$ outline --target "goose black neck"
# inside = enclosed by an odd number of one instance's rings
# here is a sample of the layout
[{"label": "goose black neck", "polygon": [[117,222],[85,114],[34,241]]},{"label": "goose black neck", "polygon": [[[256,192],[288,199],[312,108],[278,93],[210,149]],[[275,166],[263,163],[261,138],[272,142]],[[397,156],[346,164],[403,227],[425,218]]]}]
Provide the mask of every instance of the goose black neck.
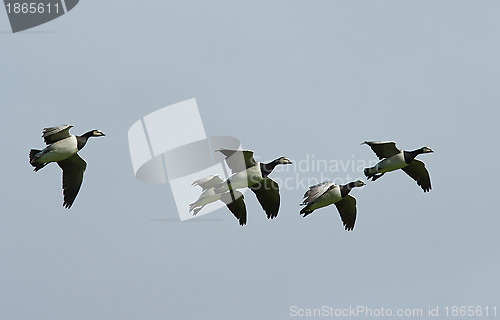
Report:
[{"label": "goose black neck", "polygon": [[345,185],[340,186],[341,196],[343,198],[349,194],[351,190],[355,187],[355,183],[353,182],[351,182]]},{"label": "goose black neck", "polygon": [[260,166],[261,172],[263,177],[265,178],[273,171],[277,164],[278,165],[280,163],[279,160],[275,160],[266,164],[261,163]]},{"label": "goose black neck", "polygon": [[90,131],[80,136],[76,136],[77,142],[77,149],[80,150],[85,146],[89,137],[93,136],[93,131]]},{"label": "goose black neck", "polygon": [[404,151],[404,159],[407,164],[408,164],[412,161],[413,161],[415,157],[419,154],[423,153],[423,148],[421,148],[411,151]]}]

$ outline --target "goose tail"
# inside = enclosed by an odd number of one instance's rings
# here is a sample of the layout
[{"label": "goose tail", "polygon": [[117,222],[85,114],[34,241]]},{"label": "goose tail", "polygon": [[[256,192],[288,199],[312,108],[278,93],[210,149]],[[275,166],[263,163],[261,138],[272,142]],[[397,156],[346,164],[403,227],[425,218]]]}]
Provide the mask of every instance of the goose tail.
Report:
[{"label": "goose tail", "polygon": [[372,167],[370,168],[366,168],[364,169],[364,173],[368,180],[376,181],[376,180],[384,175],[384,173],[377,174],[377,169],[376,167]]},{"label": "goose tail", "polygon": [[364,175],[368,178],[369,178],[375,174],[375,172],[373,172],[375,168],[373,167],[369,168],[365,168],[363,172],[364,172]]},{"label": "goose tail", "polygon": [[198,212],[202,209],[203,209],[204,205],[202,206],[198,206],[196,202],[189,204],[189,212],[193,212],[193,216],[196,216]]},{"label": "goose tail", "polygon": [[30,164],[34,167],[34,171],[36,172],[45,166],[48,163],[41,163],[37,162],[38,156],[37,156],[42,150],[35,149],[31,149],[29,155],[30,160]]},{"label": "goose tail", "polygon": [[304,216],[302,217],[305,217],[310,214],[315,210],[313,209],[311,210],[309,205],[307,205],[307,206],[301,209],[300,214]]}]

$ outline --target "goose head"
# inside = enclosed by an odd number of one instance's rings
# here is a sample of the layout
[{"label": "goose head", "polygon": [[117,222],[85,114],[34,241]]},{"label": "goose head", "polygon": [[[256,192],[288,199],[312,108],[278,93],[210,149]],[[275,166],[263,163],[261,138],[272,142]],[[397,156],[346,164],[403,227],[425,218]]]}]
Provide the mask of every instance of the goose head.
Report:
[{"label": "goose head", "polygon": [[292,163],[288,158],[284,157],[281,157],[277,159],[276,162],[283,165],[288,164],[292,164]]},{"label": "goose head", "polygon": [[358,180],[354,182],[354,186],[357,187],[361,187],[366,185],[366,183],[362,180]]},{"label": "goose head", "polygon": [[91,134],[90,136],[95,137],[105,136],[105,135],[102,131],[98,130],[93,130],[92,129]]},{"label": "goose head", "polygon": [[422,147],[421,149],[421,153],[432,153],[434,152],[431,148],[427,147]]}]

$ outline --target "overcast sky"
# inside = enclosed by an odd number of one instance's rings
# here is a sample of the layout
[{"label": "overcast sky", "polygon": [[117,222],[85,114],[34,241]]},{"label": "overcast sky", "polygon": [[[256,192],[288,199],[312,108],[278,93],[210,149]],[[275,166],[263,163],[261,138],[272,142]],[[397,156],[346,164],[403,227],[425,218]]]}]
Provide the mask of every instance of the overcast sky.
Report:
[{"label": "overcast sky", "polygon": [[[2,168],[0,230],[0,319],[294,319],[291,308],[357,307],[404,309],[438,307],[442,317],[446,306],[495,306],[499,301],[500,240],[498,206],[498,128],[500,97],[500,35],[499,3],[495,1],[245,1],[84,1],[60,18],[27,31],[12,34],[6,13],[0,13],[0,84]],[[403,171],[391,173],[350,193],[358,200],[358,217],[353,232],[344,231],[335,206],[319,209],[305,219],[298,214],[307,182],[281,188],[281,206],[278,219],[268,221],[254,195],[247,192],[248,225],[242,228],[225,208],[186,222],[180,222],[169,184],[145,184],[135,179],[126,136],[131,124],[157,109],[195,97],[208,136],[232,135],[264,161],[286,156],[296,163],[271,174],[276,181],[364,178],[359,164],[377,159],[364,140],[393,140],[404,150],[430,146],[436,153],[420,155],[430,172],[433,190],[426,194]],[[54,163],[35,174],[28,162],[29,148],[43,148],[42,128],[62,124],[73,124],[74,135],[100,128],[107,137],[92,139],[80,154],[89,163],[82,188],[71,210],[62,207],[61,171]],[[347,168],[322,170],[300,169],[298,165],[318,160],[341,163]]]}]

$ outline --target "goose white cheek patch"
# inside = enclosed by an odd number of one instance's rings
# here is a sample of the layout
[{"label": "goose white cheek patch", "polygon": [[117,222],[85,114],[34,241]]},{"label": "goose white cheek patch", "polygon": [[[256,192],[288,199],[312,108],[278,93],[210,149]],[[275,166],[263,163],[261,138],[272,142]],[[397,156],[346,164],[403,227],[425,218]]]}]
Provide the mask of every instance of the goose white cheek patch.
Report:
[{"label": "goose white cheek patch", "polygon": [[[228,136],[215,136],[207,137],[195,99],[189,99],[160,109],[145,116],[130,127],[128,134],[129,146],[132,164],[136,178],[142,182],[164,184],[168,182],[171,188],[180,220],[187,220],[195,217],[189,211],[189,204],[195,202],[202,192],[200,187],[191,185],[193,181],[218,173],[224,180],[230,175],[230,171],[220,153],[215,151],[220,148],[235,149],[241,149],[240,141],[236,138]],[[221,200],[207,205],[195,216],[197,217],[226,206]],[[174,204],[166,204],[170,209]]]}]

